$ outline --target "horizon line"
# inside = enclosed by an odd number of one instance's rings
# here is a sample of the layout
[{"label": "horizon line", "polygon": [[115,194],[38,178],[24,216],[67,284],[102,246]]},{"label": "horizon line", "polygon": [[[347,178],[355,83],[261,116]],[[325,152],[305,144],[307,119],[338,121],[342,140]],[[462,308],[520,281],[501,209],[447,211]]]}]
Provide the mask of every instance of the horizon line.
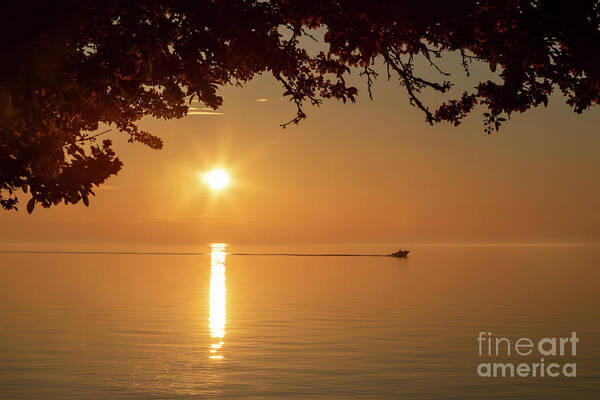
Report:
[{"label": "horizon line", "polygon": [[[210,252],[185,251],[162,251],[108,250],[58,250],[26,249],[0,249],[0,254],[51,254],[74,255],[210,255]],[[599,247],[600,243],[526,243],[528,242],[520,243],[415,243],[404,247],[409,248],[410,246],[470,247],[577,247]],[[372,254],[350,253],[293,253],[289,252],[281,253],[260,253],[239,252],[225,254],[234,256],[285,256],[340,257],[380,257],[389,256],[389,254]],[[246,245],[241,247],[250,247],[258,245]],[[275,246],[264,245],[270,247],[277,247]],[[371,246],[377,246],[376,243]]]}]

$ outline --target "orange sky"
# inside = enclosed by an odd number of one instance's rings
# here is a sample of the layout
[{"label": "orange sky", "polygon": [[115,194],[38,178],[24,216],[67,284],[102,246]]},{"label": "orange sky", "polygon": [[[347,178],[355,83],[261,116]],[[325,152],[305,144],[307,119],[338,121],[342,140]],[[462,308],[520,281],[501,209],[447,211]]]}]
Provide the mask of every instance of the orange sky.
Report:
[{"label": "orange sky", "polygon": [[[0,212],[2,246],[47,244],[64,248],[73,244],[154,245],[189,245],[217,241],[240,243],[319,243],[344,242],[391,243],[444,242],[600,242],[600,161],[599,110],[576,116],[558,95],[553,97],[548,109],[541,108],[523,115],[514,115],[498,135],[483,134],[482,109],[476,110],[458,129],[444,123],[430,128],[419,111],[408,106],[407,96],[397,84],[380,79],[376,84],[374,102],[368,99],[363,83],[358,104],[326,103],[318,109],[307,107],[308,118],[298,126],[282,130],[279,125],[294,117],[294,107],[281,97],[282,90],[266,75],[242,89],[228,88],[222,91],[225,101],[221,115],[193,115],[180,120],[166,121],[144,120],[140,125],[165,139],[165,148],[159,152],[118,138],[117,149],[126,166],[99,191],[88,209],[82,204],[35,210],[31,216],[24,211],[25,197],[21,197],[22,212]],[[231,185],[220,193],[210,192],[197,175],[217,166],[227,169],[232,179]]]}]

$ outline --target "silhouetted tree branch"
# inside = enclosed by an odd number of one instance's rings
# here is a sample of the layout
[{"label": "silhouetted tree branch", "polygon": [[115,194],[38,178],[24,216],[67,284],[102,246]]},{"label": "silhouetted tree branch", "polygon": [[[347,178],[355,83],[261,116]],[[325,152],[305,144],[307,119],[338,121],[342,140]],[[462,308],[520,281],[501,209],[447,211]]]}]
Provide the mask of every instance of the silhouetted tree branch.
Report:
[{"label": "silhouetted tree branch", "polygon": [[[243,85],[258,75],[268,71],[282,86],[285,94],[297,107],[296,116],[283,127],[306,118],[304,104],[318,105],[327,98],[354,102],[359,90],[347,84],[347,76],[355,71],[366,79],[369,95],[377,75],[373,67],[378,60],[385,64],[389,79],[395,76],[408,94],[410,103],[424,113],[427,123],[446,121],[458,126],[477,104],[485,106],[484,128],[487,133],[496,132],[511,114],[547,104],[549,95],[557,88],[577,114],[599,103],[600,96],[600,8],[598,0],[568,2],[549,0],[461,0],[381,1],[273,0],[269,1],[229,0],[96,1],[84,0],[69,2],[12,2],[3,9],[0,75],[0,205],[6,209],[17,209],[19,190],[32,195],[26,207],[30,213],[37,203],[44,207],[60,203],[87,202],[94,189],[123,166],[111,147],[111,140],[96,141],[94,132],[103,124],[127,135],[130,142],[139,142],[157,150],[162,147],[161,139],[138,128],[136,122],[145,116],[168,119],[185,117],[189,102],[195,99],[216,110],[223,102],[217,91],[225,85]],[[450,77],[435,61],[445,53],[460,53],[460,64],[468,74],[471,61],[485,62],[498,79],[474,83],[473,89],[432,108],[420,97],[424,90],[447,94],[453,87]],[[312,55],[299,45],[301,37],[312,37],[314,28],[323,31],[328,50]],[[437,82],[419,75],[414,61],[420,56],[441,78]]]}]

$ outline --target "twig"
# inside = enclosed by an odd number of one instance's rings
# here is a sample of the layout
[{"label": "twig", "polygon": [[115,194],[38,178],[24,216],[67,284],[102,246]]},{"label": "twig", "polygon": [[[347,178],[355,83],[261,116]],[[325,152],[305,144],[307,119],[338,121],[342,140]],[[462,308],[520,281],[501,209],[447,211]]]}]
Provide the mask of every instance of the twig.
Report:
[{"label": "twig", "polygon": [[99,136],[107,133],[113,130],[111,129],[109,129],[107,130],[94,135],[87,137],[85,137],[79,140],[75,141],[75,143],[83,142],[89,140],[93,139]]}]

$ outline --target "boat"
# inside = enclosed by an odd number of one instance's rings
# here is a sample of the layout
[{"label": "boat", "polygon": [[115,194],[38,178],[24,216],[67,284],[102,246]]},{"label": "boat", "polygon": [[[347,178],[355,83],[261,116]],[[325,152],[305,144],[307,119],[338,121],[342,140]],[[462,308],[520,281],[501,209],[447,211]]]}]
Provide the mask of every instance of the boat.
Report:
[{"label": "boat", "polygon": [[398,251],[388,255],[389,256],[391,257],[406,258],[409,252],[409,250],[398,250]]}]

